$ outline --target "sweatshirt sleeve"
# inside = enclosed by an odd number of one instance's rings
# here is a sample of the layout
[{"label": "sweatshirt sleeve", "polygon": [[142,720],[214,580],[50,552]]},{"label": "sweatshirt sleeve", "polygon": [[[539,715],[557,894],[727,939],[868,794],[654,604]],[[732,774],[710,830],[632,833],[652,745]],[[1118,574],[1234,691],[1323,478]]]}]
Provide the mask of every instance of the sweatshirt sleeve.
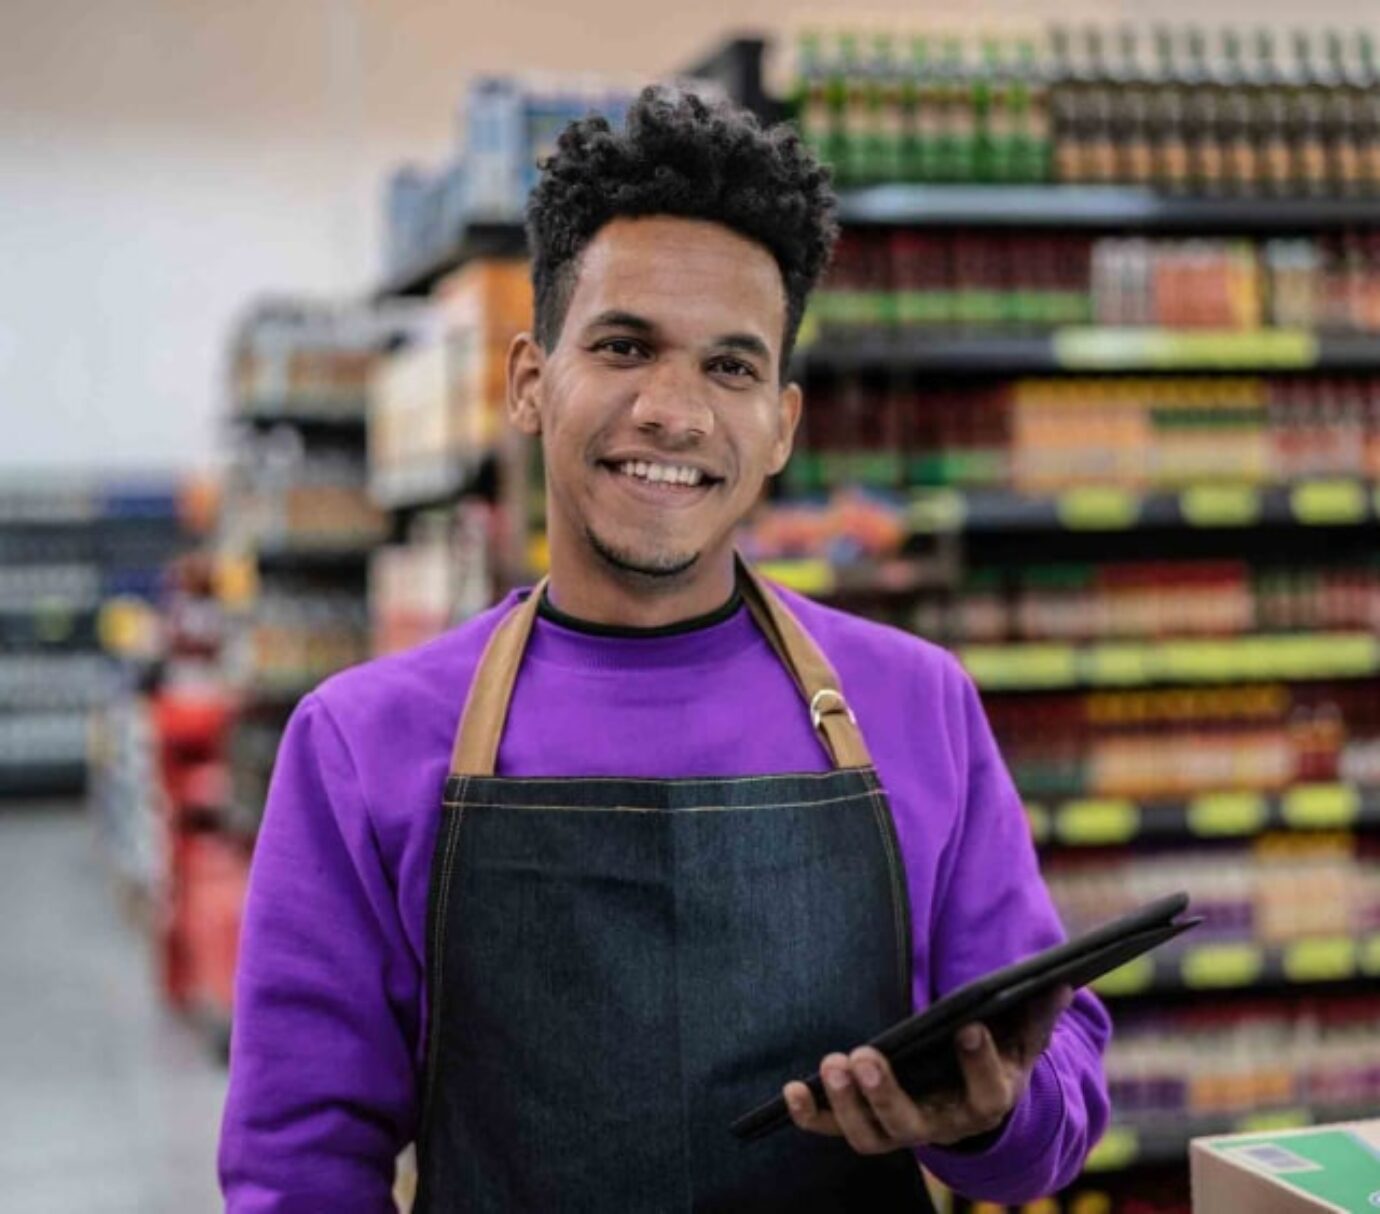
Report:
[{"label": "sweatshirt sleeve", "polygon": [[[940,864],[931,943],[933,993],[936,998],[979,976],[1064,940],[1065,935],[1040,872],[1023,805],[999,754],[975,687],[955,663],[950,673],[949,711],[959,789],[966,789],[954,831]],[[1096,997],[1084,988],[1059,1019],[1048,1048],[1035,1065],[1028,1088],[995,1140],[976,1153],[927,1147],[916,1150],[921,1163],[954,1190],[970,1198],[1017,1204],[1055,1193],[1077,1178],[1088,1152],[1105,1130],[1110,1109],[1101,1059],[1111,1031],[1108,1015]]]},{"label": "sweatshirt sleeve", "polygon": [[228,1096],[219,1151],[220,1178],[229,1214],[393,1214],[394,1159],[413,1133],[415,1118],[415,1006],[423,977],[409,950],[346,742],[320,699],[310,695],[295,711],[282,738],[252,865],[238,967]]}]

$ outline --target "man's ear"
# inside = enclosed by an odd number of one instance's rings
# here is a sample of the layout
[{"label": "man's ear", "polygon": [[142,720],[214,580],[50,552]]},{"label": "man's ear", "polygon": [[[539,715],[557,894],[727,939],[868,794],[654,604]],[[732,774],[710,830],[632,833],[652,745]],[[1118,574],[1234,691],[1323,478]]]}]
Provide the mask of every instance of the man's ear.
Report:
[{"label": "man's ear", "polygon": [[506,406],[509,419],[518,431],[531,437],[541,434],[540,389],[545,366],[545,353],[532,334],[525,332],[517,335],[510,345],[507,360],[507,395]]},{"label": "man's ear", "polygon": [[790,383],[781,392],[778,418],[779,428],[778,436],[773,448],[770,464],[770,475],[776,475],[784,468],[792,452],[795,434],[801,417],[803,402],[802,390],[797,383]]}]

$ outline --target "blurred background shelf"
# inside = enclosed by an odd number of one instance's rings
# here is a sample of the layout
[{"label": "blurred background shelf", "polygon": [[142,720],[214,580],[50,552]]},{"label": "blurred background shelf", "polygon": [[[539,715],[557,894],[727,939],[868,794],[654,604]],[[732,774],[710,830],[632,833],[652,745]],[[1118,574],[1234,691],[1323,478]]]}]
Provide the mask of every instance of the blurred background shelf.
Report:
[{"label": "blurred background shelf", "polygon": [[1178,842],[1251,838],[1274,831],[1374,830],[1380,827],[1380,789],[1360,789],[1348,783],[1303,784],[1279,793],[1232,791],[1208,793],[1184,800],[1137,800],[1129,798],[1082,798],[1051,805],[1027,802],[1034,838],[1040,845],[1080,848],[1124,845],[1139,841]]},{"label": "blurred background shelf", "polygon": [[1096,231],[1158,233],[1244,233],[1314,231],[1374,224],[1380,214],[1380,200],[1327,198],[1211,198],[1173,195],[1143,187],[1083,185],[994,185],[894,184],[844,191],[840,201],[840,221],[851,226],[964,227],[1061,230],[1071,228]]},{"label": "blurred background shelf", "polygon": [[899,372],[919,375],[985,377],[1056,374],[1062,372],[1153,373],[1224,371],[1263,371],[1372,372],[1380,370],[1380,340],[1373,336],[1317,334],[1303,330],[1197,332],[1127,328],[1066,328],[1047,333],[987,333],[967,331],[866,331],[822,337],[801,349],[794,362],[797,373],[806,376],[871,372]]}]

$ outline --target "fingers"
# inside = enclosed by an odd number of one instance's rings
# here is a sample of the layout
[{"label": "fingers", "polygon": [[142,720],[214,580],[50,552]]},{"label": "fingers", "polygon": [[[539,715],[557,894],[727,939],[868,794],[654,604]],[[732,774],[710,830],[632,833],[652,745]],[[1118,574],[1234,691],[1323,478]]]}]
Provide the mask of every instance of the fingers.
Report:
[{"label": "fingers", "polygon": [[965,1120],[970,1123],[961,1137],[984,1132],[997,1127],[1022,1094],[1021,1072],[1004,1062],[987,1027],[973,1023],[961,1030],[957,1040],[959,1064],[965,1078],[966,1096]]},{"label": "fingers", "polygon": [[841,1132],[855,1152],[866,1155],[880,1154],[896,1149],[896,1145],[871,1115],[870,1107],[853,1075],[849,1058],[841,1054],[830,1054],[821,1065],[821,1075],[824,1081],[830,1104]]},{"label": "fingers", "polygon": [[850,1057],[851,1071],[855,1084],[861,1091],[872,1120],[880,1129],[890,1144],[887,1149],[896,1149],[900,1146],[915,1145],[925,1140],[930,1128],[922,1111],[897,1081],[888,1060],[878,1051],[869,1047],[859,1047]]},{"label": "fingers", "polygon": [[785,1085],[783,1093],[793,1123],[799,1128],[810,1132],[832,1136],[841,1136],[841,1131],[832,1112],[827,1109],[820,1110],[808,1085],[797,1080]]}]

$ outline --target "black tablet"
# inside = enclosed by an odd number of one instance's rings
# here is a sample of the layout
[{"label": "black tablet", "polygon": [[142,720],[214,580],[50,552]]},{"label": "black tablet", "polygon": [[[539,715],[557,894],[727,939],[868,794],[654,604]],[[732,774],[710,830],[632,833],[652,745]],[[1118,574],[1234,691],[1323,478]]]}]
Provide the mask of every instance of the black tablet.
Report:
[{"label": "black tablet", "polygon": [[[1179,918],[1188,906],[1187,894],[1179,893],[1158,900],[1071,940],[981,977],[949,993],[925,1010],[888,1028],[867,1043],[887,1057],[900,1084],[912,1096],[963,1090],[963,1080],[952,1039],[963,1025],[979,1021],[987,1025],[999,1047],[1012,1040],[1021,1027],[1023,1007],[1034,997],[1062,985],[1077,988],[1199,924],[1200,917]],[[784,1097],[779,1094],[736,1120],[730,1129],[741,1138],[755,1140],[791,1123]],[[818,1071],[805,1080],[821,1109],[829,1103]]]}]

